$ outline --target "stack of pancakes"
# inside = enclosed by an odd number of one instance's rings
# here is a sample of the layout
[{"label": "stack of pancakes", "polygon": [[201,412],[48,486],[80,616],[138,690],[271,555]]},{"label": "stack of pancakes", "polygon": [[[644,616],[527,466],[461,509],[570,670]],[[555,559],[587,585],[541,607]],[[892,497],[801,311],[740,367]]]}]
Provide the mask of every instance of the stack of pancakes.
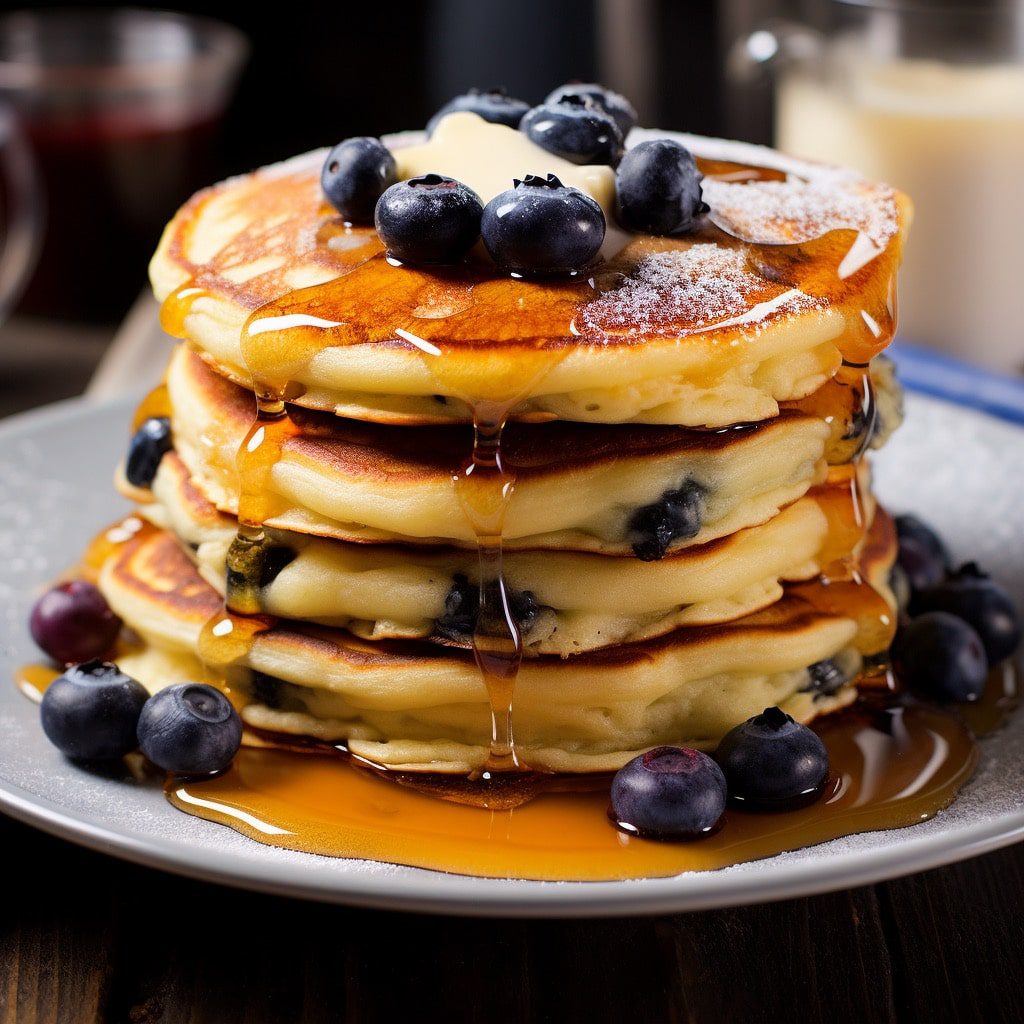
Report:
[{"label": "stack of pancakes", "polygon": [[[355,754],[387,768],[473,773],[487,762],[492,725],[488,696],[472,652],[480,595],[479,528],[455,484],[483,417],[503,419],[500,533],[506,603],[523,641],[512,715],[519,761],[537,771],[615,770],[638,752],[665,742],[711,749],[730,727],[772,704],[805,721],[850,703],[865,669],[887,650],[894,616],[887,581],[896,551],[892,523],[871,497],[867,449],[880,446],[899,420],[899,392],[881,352],[891,337],[894,278],[909,210],[904,196],[845,171],[794,161],[764,148],[676,135],[697,156],[711,213],[696,235],[670,240],[609,230],[604,261],[593,275],[561,281],[504,279],[477,256],[461,269],[427,270],[392,265],[373,230],[344,225],[319,192],[321,152],[226,182],[194,196],[169,225],[150,269],[168,331],[185,340],[172,354],[163,390],[141,413],[169,415],[173,441],[149,489],[118,482],[152,525],[110,553],[99,582],[111,605],[143,641],[121,664],[153,689],[185,678],[212,679],[229,687],[251,729],[344,743]],[[453,118],[480,149],[507,130],[463,113]],[[430,161],[430,145],[401,136],[390,141],[403,172],[403,152]],[[471,166],[439,167],[474,186]],[[507,178],[550,170],[542,166],[508,168]]]}]

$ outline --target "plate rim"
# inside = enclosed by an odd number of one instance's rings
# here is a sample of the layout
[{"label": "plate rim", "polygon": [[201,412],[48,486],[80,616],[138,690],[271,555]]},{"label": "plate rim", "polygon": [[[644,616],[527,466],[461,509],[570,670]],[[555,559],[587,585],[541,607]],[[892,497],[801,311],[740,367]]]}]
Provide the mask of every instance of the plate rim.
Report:
[{"label": "plate rim", "polygon": [[[0,777],[0,810],[20,821],[62,839],[134,863],[209,882],[278,895],[369,908],[474,916],[519,918],[654,915],[774,902],[876,883],[962,861],[1024,840],[1024,810],[1000,813],[988,820],[901,841],[898,846],[844,851],[810,864],[803,861],[772,863],[770,884],[765,885],[764,874],[749,866],[655,878],[591,882],[552,882],[476,877],[397,865],[391,871],[349,872],[335,876],[303,870],[304,858],[293,862],[261,860],[259,854],[239,860],[229,848],[212,850],[204,843],[201,858],[189,840],[154,839],[134,831],[109,825]],[[137,396],[132,395],[97,401],[79,396],[10,417],[0,425],[0,445],[41,428],[90,414],[101,415],[121,407],[129,408]],[[914,400],[950,406],[960,415],[992,421],[1012,430],[1020,428],[988,413],[920,394]],[[203,823],[215,829],[228,826]]]},{"label": "plate rim", "polygon": [[358,907],[475,917],[602,917],[669,914],[766,903],[870,885],[970,859],[1024,840],[1024,812],[1011,813],[942,835],[908,839],[896,847],[840,853],[810,866],[797,862],[772,865],[773,883],[768,889],[756,870],[746,866],[741,876],[726,869],[655,878],[589,882],[539,881],[477,877],[397,865],[395,873],[346,874],[338,877],[305,874],[301,862],[264,864],[256,857],[238,862],[229,851],[204,850],[204,861],[198,861],[188,840],[149,842],[135,833],[100,825],[5,780],[0,780],[0,810],[55,837],[141,865],[200,880],[276,895]]}]

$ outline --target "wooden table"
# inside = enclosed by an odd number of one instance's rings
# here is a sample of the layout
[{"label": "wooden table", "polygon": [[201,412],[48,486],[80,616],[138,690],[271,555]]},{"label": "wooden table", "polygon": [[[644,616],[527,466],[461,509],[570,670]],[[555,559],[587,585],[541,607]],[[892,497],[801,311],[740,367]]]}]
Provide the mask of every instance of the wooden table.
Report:
[{"label": "wooden table", "polygon": [[[87,1022],[153,1024],[259,1022],[486,1021],[757,1022],[1014,1022],[1024,1021],[1024,845],[962,864],[867,888],[770,905],[665,917],[588,921],[483,921],[350,910],[236,891],[140,868],[62,842],[0,816],[0,843],[9,875],[0,907],[0,1023]],[[160,372],[157,344],[141,306],[134,328],[147,342],[117,339],[94,384],[100,394]],[[103,347],[93,342],[93,363]]]},{"label": "wooden table", "polygon": [[61,1022],[232,1024],[236,1022],[349,1022],[513,1021],[728,1022],[1015,1022],[1024,1021],[1024,846],[951,867],[868,888],[776,904],[650,919],[538,922],[459,919],[352,910],[263,896],[173,877],[80,849],[0,817],[0,846],[6,853],[8,880],[0,922],[0,1020],[6,1024]]}]

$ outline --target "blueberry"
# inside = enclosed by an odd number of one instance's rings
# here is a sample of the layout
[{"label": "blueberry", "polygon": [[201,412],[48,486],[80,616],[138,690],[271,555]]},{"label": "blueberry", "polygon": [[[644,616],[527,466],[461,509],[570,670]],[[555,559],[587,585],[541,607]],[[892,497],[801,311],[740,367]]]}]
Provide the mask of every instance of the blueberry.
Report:
[{"label": "blueberry", "polygon": [[481,226],[484,244],[501,271],[524,276],[574,273],[582,270],[594,260],[603,242],[606,228],[603,211],[598,203],[580,190],[564,186],[557,177],[528,175],[523,181],[516,180],[513,188],[498,195],[488,203],[484,210]]},{"label": "blueberry", "polygon": [[899,542],[896,566],[903,572],[910,591],[912,595],[934,586],[943,580],[945,573],[945,565],[915,539],[907,538]]},{"label": "blueberry", "polygon": [[239,716],[223,693],[206,684],[184,683],[171,686],[157,693],[146,702],[138,722],[138,741],[143,753],[153,763],[166,771],[182,774],[206,774],[226,769],[240,746],[242,726]]},{"label": "blueberry", "polygon": [[78,579],[58,585],[47,592],[36,603],[30,616],[30,630],[33,638],[40,648],[56,661],[65,664],[89,661],[109,653],[118,637],[123,622],[113,612],[100,591],[92,584]]},{"label": "blueberry", "polygon": [[88,761],[115,760],[137,748],[136,726],[149,694],[140,683],[121,672],[115,664],[96,660],[92,660],[70,667],[46,689],[41,705],[41,725],[48,739],[69,758]]},{"label": "blueberry", "polygon": [[251,692],[253,701],[272,709],[281,709],[283,702],[283,692],[284,682],[276,677],[257,671],[253,671],[251,679]]},{"label": "blueberry", "polygon": [[726,803],[726,782],[721,770],[712,758],[694,749],[663,746],[648,751],[630,761],[615,774],[611,787],[611,815],[621,829],[651,838],[682,839],[697,838],[713,830],[721,818]]},{"label": "blueberry", "polygon": [[263,541],[254,542],[242,535],[233,540],[226,557],[226,581],[228,593],[264,588],[270,585],[297,556],[297,552],[289,546],[276,543],[264,535]]},{"label": "blueberry", "polygon": [[949,553],[939,535],[916,516],[907,514],[895,518],[898,541],[898,564],[903,571],[912,593],[937,585],[943,579],[950,565]]},{"label": "blueberry", "polygon": [[479,611],[479,589],[475,584],[471,584],[464,574],[456,574],[452,585],[445,598],[445,609],[443,614],[435,623],[436,632],[440,635],[455,640],[464,640],[473,635]]},{"label": "blueberry", "polygon": [[[456,574],[445,600],[445,613],[434,623],[437,634],[452,640],[463,642],[472,637],[475,630],[479,613],[480,595],[478,585],[471,583],[464,574]],[[506,594],[509,609],[522,634],[528,634],[536,622],[541,606],[532,592],[507,589]]]},{"label": "blueberry", "polygon": [[920,518],[912,514],[903,514],[894,519],[898,539],[901,543],[906,540],[912,540],[924,547],[926,551],[942,562],[945,568],[951,563],[948,550],[936,531],[923,522]]},{"label": "blueberry", "polygon": [[730,800],[743,807],[754,809],[783,809],[801,806],[816,799],[824,785],[829,769],[828,753],[820,737],[777,707],[770,707],[731,730],[720,742],[715,757],[727,780]]},{"label": "blueberry", "polygon": [[833,696],[847,681],[847,676],[834,659],[825,659],[810,665],[807,670],[808,674],[808,683],[799,691],[812,693],[817,697],[826,697]]},{"label": "blueberry", "polygon": [[630,101],[620,94],[595,83],[568,83],[557,88],[546,97],[545,104],[561,104],[570,97],[579,97],[588,101],[613,118],[624,139],[637,122],[637,113]]},{"label": "blueberry", "polygon": [[172,448],[170,421],[165,417],[153,417],[144,421],[133,436],[129,444],[125,468],[125,476],[129,483],[136,487],[147,488],[151,485],[164,454]]},{"label": "blueberry", "polygon": [[642,507],[635,512],[629,522],[630,538],[634,554],[643,561],[654,561],[663,558],[672,542],[678,539],[691,539],[699,533],[703,520],[705,508],[705,489],[693,480],[686,480],[679,489],[665,492],[657,502]]},{"label": "blueberry", "polygon": [[702,200],[701,175],[689,150],[677,142],[666,138],[640,143],[625,154],[616,173],[618,217],[621,224],[628,229],[659,235],[679,235],[694,230],[698,216],[708,209]]},{"label": "blueberry", "polygon": [[346,221],[356,224],[373,224],[375,206],[384,191],[397,181],[396,161],[386,146],[378,139],[370,137],[355,137],[343,141],[334,147],[327,156],[321,174],[321,187],[328,201],[339,211]]},{"label": "blueberry", "polygon": [[506,125],[512,128],[518,128],[523,117],[529,109],[529,103],[509,96],[503,88],[494,88],[487,90],[471,89],[465,94],[454,97],[443,106],[431,117],[426,129],[428,136],[433,133],[439,121],[448,114],[461,111],[468,111],[476,114],[488,122]]},{"label": "blueberry", "polygon": [[976,631],[984,647],[989,664],[994,665],[1011,656],[1020,645],[1022,634],[1021,618],[1013,600],[1004,588],[992,580],[973,563],[967,563],[943,582],[915,594],[911,603],[911,610],[914,615],[924,612],[948,612],[961,618]]},{"label": "blueberry", "polygon": [[975,701],[984,690],[988,668],[983,644],[977,632],[963,620],[947,612],[935,611],[926,613],[913,620],[900,631],[892,647],[891,656],[897,676],[905,685],[925,695],[944,700],[967,702]]},{"label": "blueberry", "polygon": [[425,174],[393,185],[384,192],[376,206],[375,221],[377,232],[388,248],[389,255],[402,262],[433,265],[453,264],[461,261],[479,238],[482,206],[479,196],[465,185],[453,179],[436,174]]},{"label": "blueberry", "polygon": [[526,113],[520,124],[520,129],[538,146],[572,163],[584,165],[603,164],[615,166],[623,155],[623,136],[614,119],[590,101],[578,96],[569,96],[562,102],[534,107]]}]

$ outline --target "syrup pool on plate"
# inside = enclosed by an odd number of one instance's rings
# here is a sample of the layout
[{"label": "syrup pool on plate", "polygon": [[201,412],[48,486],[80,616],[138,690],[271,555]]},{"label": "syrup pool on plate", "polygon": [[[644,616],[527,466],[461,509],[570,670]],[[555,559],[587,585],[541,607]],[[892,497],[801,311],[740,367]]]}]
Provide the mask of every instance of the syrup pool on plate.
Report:
[{"label": "syrup pool on plate", "polygon": [[[828,749],[831,768],[823,795],[812,805],[794,811],[757,813],[729,809],[717,833],[692,842],[672,843],[636,838],[616,830],[607,818],[609,777],[525,776],[520,792],[512,780],[502,790],[476,789],[476,796],[437,777],[387,777],[355,764],[339,751],[243,747],[228,773],[207,781],[166,780],[166,795],[181,810],[228,826],[260,842],[309,853],[403,864],[470,875],[551,880],[605,880],[664,876],[730,866],[860,832],[909,826],[927,819],[948,806],[975,769],[979,750],[962,713],[915,702],[891,703],[867,699],[844,711],[824,718],[814,725]],[[1009,669],[993,672],[984,698],[968,711],[970,720],[991,726],[1002,720],[1015,693],[1015,682]]]}]

